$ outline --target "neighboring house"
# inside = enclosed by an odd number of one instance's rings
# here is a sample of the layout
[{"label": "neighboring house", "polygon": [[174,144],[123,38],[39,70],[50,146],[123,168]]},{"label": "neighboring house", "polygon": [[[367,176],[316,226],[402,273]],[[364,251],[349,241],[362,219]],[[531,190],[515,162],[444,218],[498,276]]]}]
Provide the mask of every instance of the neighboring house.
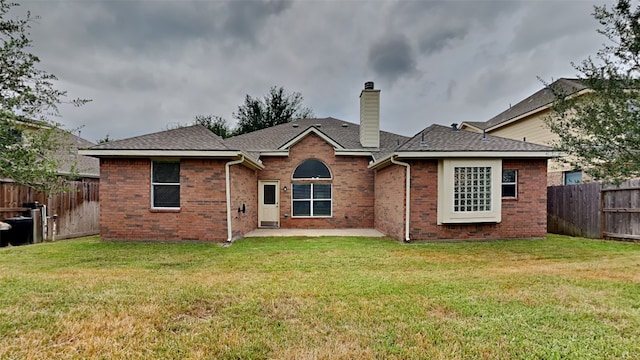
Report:
[{"label": "neighboring house", "polygon": [[[67,191],[49,195],[37,191],[30,187],[16,184],[12,179],[0,179],[0,219],[27,214],[29,209],[23,206],[30,203],[38,203],[46,206],[43,214],[45,222],[43,227],[45,240],[54,238],[54,229],[52,216],[56,215],[55,234],[56,239],[93,235],[99,233],[99,202],[98,195],[100,163],[98,159],[78,154],[78,149],[92,146],[96,144],[70,133],[61,131],[56,134],[58,145],[57,151],[52,155],[59,161],[57,172],[60,176],[74,175],[74,178],[66,182]],[[32,130],[37,132],[38,126],[33,126]]]},{"label": "neighboring house", "polygon": [[[544,121],[551,115],[553,103],[555,99],[553,92],[549,87],[559,90],[568,96],[581,96],[590,92],[578,79],[561,78],[544,88],[487,121],[483,122],[465,122],[461,123],[461,129],[478,132],[485,132],[489,134],[544,145],[551,145],[553,141],[558,139],[557,135],[553,134]],[[548,169],[548,185],[564,185],[579,183],[586,179],[580,169],[573,169],[558,161],[550,161]]]},{"label": "neighboring house", "polygon": [[[56,215],[56,239],[94,235],[99,233],[100,225],[99,191],[100,183],[100,164],[98,159],[79,154],[78,149],[94,146],[95,144],[85,139],[68,132],[63,132],[59,148],[55,156],[60,160],[58,172],[62,175],[74,177],[67,182],[67,190],[61,193],[48,196],[46,202],[48,206],[48,215]],[[48,237],[53,238],[52,229],[49,225],[48,230]]]},{"label": "neighboring house", "polygon": [[100,158],[101,180],[101,235],[104,240],[169,240],[232,241],[257,228],[375,228],[399,240],[480,239],[542,237],[546,235],[546,177],[547,159],[553,155],[549,147],[434,125],[409,138],[379,130],[379,91],[369,81],[360,95],[360,125],[332,118],[299,120],[223,140],[202,126],[196,125],[102,144],[83,150],[82,154]]}]

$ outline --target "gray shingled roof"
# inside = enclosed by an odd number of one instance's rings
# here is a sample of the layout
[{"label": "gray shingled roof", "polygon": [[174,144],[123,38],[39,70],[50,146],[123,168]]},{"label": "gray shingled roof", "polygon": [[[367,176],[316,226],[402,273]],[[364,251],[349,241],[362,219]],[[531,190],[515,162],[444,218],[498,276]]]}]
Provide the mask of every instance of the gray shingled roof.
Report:
[{"label": "gray shingled roof", "polygon": [[78,154],[78,149],[87,148],[96,144],[67,132],[61,133],[59,140],[59,144],[58,148],[54,156],[59,162],[58,172],[65,174],[70,174],[73,166],[80,176],[99,176],[99,159]]},{"label": "gray shingled roof", "polygon": [[431,125],[416,135],[397,149],[396,153],[407,152],[472,152],[485,151],[532,152],[548,152],[553,150],[551,147],[515,140],[489,135],[484,135],[480,133],[462,130],[455,131],[450,127],[439,125]]},{"label": "gray shingled roof", "polygon": [[377,154],[391,151],[410,138],[380,130],[380,149],[375,149],[365,148],[360,144],[359,131],[359,125],[330,117],[319,119],[303,119],[288,123],[279,125],[226,139],[225,142],[229,148],[236,149],[241,149],[251,153],[261,151],[271,151],[276,150],[291,140],[311,127],[315,128],[347,150],[370,150]]},{"label": "gray shingled roof", "polygon": [[111,141],[91,147],[90,150],[208,150],[230,150],[224,143],[223,139],[212,132],[202,125],[194,125],[130,138],[121,140]]},{"label": "gray shingled roof", "polygon": [[554,100],[554,94],[549,88],[557,89],[566,95],[570,95],[579,91],[586,89],[586,86],[581,83],[579,79],[560,78],[548,86],[542,89],[506,110],[487,121],[483,122],[471,122],[467,121],[463,124],[471,125],[482,130],[488,129],[522,115],[551,104]]}]

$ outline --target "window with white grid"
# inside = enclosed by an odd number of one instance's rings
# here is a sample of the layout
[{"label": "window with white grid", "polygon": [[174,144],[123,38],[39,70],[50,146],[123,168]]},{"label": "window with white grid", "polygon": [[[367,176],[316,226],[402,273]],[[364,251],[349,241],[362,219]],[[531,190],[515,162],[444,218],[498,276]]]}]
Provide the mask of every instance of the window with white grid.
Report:
[{"label": "window with white grid", "polygon": [[491,211],[491,167],[454,167],[454,212],[462,212]]},{"label": "window with white grid", "polygon": [[[297,166],[291,179],[298,182],[292,184],[292,213],[293,217],[332,217],[332,196],[331,173],[328,167],[322,161],[315,159],[307,159]],[[310,183],[308,180],[314,180]]]}]

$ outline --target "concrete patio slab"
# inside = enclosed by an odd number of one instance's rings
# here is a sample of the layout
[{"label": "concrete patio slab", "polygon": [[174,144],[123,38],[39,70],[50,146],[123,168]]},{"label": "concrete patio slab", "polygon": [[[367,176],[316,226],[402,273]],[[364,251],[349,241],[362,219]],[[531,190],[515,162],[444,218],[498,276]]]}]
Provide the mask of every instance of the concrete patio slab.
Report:
[{"label": "concrete patio slab", "polygon": [[299,236],[311,237],[330,236],[340,236],[363,237],[385,237],[386,235],[374,229],[367,228],[363,229],[279,229],[257,229],[246,234],[245,237],[276,237]]}]

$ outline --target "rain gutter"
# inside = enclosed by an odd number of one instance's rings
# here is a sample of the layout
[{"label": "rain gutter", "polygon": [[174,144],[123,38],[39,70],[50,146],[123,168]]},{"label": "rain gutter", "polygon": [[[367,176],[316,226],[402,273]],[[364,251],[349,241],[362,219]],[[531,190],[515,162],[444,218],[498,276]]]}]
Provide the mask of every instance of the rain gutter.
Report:
[{"label": "rain gutter", "polygon": [[405,204],[406,202],[405,208],[406,212],[405,213],[405,242],[410,242],[410,221],[409,223],[410,215],[410,200],[411,202],[410,195],[410,164],[403,162],[397,161],[393,155],[390,158],[391,163],[402,166],[406,167],[405,197],[406,197]]}]

